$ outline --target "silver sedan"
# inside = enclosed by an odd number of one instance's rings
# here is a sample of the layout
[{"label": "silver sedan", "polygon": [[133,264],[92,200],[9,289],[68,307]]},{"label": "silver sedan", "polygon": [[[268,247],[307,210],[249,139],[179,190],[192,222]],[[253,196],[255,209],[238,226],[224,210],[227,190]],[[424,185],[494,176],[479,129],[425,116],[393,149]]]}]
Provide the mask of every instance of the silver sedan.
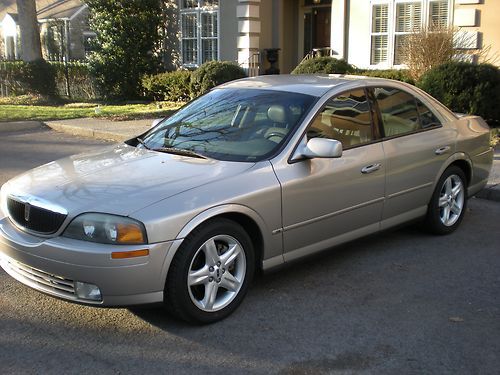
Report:
[{"label": "silver sedan", "polygon": [[163,302],[171,313],[190,322],[210,323],[228,316],[241,302],[256,271],[267,270],[345,242],[419,218],[433,234],[448,234],[455,230],[463,218],[468,197],[478,192],[487,182],[493,159],[488,126],[479,116],[458,117],[433,98],[412,86],[390,80],[332,76],[269,76],[232,81],[191,102],[141,136],[103,150],[58,160],[27,172],[7,182],[1,189],[0,236],[0,265],[15,279],[41,292],[73,302],[97,306],[119,306]]}]

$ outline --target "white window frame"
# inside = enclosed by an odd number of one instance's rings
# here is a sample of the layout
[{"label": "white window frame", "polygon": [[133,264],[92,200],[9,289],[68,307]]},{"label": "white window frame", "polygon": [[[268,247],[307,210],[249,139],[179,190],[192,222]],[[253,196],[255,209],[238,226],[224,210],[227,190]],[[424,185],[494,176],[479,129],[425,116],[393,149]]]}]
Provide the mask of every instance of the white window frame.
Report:
[{"label": "white window frame", "polygon": [[[179,0],[179,16],[180,44],[179,46],[180,50],[181,66],[188,68],[196,68],[203,63],[203,50],[202,46],[204,40],[216,40],[217,42],[216,60],[219,60],[220,56],[220,4],[221,0],[219,0],[218,5],[213,7],[209,7],[203,6],[204,0],[195,0],[199,4],[194,8],[183,8],[183,4],[184,0]],[[183,60],[183,40],[189,38],[184,38],[182,34],[183,31],[182,16],[187,14],[191,14],[196,16],[196,24],[195,37],[191,39],[195,39],[197,44],[196,55],[196,60],[193,64],[192,62],[186,63]],[[217,37],[206,37],[202,36],[202,14],[215,14],[217,22]]]},{"label": "white window frame", "polygon": [[[402,32],[396,32],[396,5],[400,3],[421,3],[421,27],[429,27],[430,11],[430,3],[437,0],[370,0],[370,7],[369,14],[370,18],[369,27],[370,48],[369,67],[374,69],[402,68],[407,67],[403,64],[398,65],[394,64],[395,58],[395,51],[396,35],[402,35],[406,33]],[[388,52],[386,61],[376,64],[372,64],[372,56],[371,52],[372,48],[372,34],[373,11],[374,5],[382,5],[384,4],[388,5],[388,11],[389,15],[388,22]],[[453,0],[446,0],[448,8],[448,16],[447,25],[449,26],[453,24]]]}]

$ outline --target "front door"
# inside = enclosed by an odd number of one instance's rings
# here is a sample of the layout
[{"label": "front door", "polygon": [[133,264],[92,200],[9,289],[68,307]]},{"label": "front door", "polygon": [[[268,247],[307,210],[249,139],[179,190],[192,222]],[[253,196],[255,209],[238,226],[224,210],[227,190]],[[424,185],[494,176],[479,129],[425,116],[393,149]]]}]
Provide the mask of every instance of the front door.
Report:
[{"label": "front door", "polygon": [[373,143],[373,133],[370,108],[364,89],[357,89],[346,92],[331,99],[317,115],[308,128],[305,137],[309,139],[316,137],[340,140],[345,150],[340,158],[303,160],[280,167],[276,167],[276,174],[282,186],[284,256],[286,261],[321,250],[325,248],[378,230],[383,206],[385,178],[384,153],[381,142]]},{"label": "front door", "polygon": [[304,56],[314,49],[323,48],[330,48],[331,22],[331,7],[320,7],[316,8],[312,8],[310,12],[305,13],[304,18]]}]

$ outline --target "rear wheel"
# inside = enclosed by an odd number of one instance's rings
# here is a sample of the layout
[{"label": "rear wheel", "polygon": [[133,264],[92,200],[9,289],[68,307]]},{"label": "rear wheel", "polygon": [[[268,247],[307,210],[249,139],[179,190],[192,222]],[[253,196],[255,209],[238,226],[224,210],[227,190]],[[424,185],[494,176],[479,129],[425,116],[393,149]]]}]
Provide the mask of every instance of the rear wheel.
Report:
[{"label": "rear wheel", "polygon": [[196,323],[210,323],[223,319],[233,312],[243,300],[254,272],[254,253],[251,240],[243,228],[235,222],[225,219],[217,219],[202,226],[194,231],[186,238],[172,261],[165,288],[165,302],[172,313],[183,320]]},{"label": "rear wheel", "polygon": [[459,167],[450,166],[443,174],[439,180],[428,207],[428,210],[425,222],[427,228],[432,232],[436,234],[447,234],[453,232],[459,225],[463,218],[466,209],[467,201],[467,188],[465,174]]}]

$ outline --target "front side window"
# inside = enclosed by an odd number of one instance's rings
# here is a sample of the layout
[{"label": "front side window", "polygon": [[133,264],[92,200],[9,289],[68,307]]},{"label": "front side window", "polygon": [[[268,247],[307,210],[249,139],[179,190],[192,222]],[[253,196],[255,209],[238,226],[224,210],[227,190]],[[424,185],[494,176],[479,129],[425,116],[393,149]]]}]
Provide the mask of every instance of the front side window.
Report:
[{"label": "front side window", "polygon": [[213,90],[184,107],[153,129],[143,137],[143,145],[149,149],[161,151],[173,148],[179,150],[191,151],[214,159],[230,161],[258,161],[274,154],[292,133],[299,122],[315,100],[312,96],[302,94],[269,90],[247,89],[233,89],[228,88]]},{"label": "front side window", "polygon": [[389,137],[401,135],[413,132],[420,129],[419,117],[414,96],[401,90],[387,87],[378,87],[373,90],[381,116],[384,136]]},{"label": "front side window", "polygon": [[308,139],[318,137],[338,140],[342,143],[343,149],[369,142],[373,139],[370,108],[364,89],[359,89],[344,93],[328,101],[323,110],[317,115],[308,129],[307,134]]},{"label": "front side window", "polygon": [[219,5],[217,0],[180,0],[180,14],[181,48],[182,64],[186,66],[198,66],[206,62],[218,59],[218,48],[219,44],[218,33]]}]

